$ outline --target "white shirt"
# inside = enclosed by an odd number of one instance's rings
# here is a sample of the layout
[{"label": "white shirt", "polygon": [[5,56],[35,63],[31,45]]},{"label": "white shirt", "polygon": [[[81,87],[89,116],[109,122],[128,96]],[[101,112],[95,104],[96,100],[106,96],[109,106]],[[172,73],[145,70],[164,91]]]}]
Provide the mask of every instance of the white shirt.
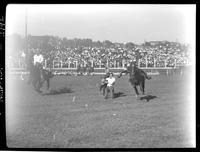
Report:
[{"label": "white shirt", "polygon": [[35,54],[33,58],[34,58],[34,66],[37,62],[42,63],[43,61],[43,57],[40,53],[40,55]]},{"label": "white shirt", "polygon": [[23,57],[24,59],[26,55],[23,51],[21,54],[22,59]]},{"label": "white shirt", "polygon": [[106,77],[107,83],[108,81],[107,86],[109,87],[113,86],[115,82],[115,77],[110,78],[109,76],[107,79]]}]

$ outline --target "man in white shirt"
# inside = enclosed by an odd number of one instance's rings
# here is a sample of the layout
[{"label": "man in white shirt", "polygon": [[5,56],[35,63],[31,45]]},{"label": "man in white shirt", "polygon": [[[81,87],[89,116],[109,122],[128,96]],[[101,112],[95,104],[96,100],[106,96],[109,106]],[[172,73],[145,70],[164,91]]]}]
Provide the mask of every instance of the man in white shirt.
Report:
[{"label": "man in white shirt", "polygon": [[42,63],[44,59],[42,54],[39,53],[39,51],[38,49],[36,53],[33,57],[33,62],[34,66],[40,70],[41,78],[43,78],[42,73],[43,66]]},{"label": "man in white shirt", "polygon": [[106,89],[105,92],[106,90],[105,95],[105,99],[109,98],[108,97],[108,93],[110,90],[111,94],[111,98],[114,98],[114,86],[116,79],[115,81],[115,77],[113,77],[113,73],[110,73],[109,77],[107,79],[106,77],[107,85]]},{"label": "man in white shirt", "polygon": [[103,91],[103,95],[105,95],[105,91],[107,84],[106,78],[108,78],[110,74],[109,69],[107,66],[105,69],[105,74],[102,80],[101,79],[100,91],[100,93],[102,89]]},{"label": "man in white shirt", "polygon": [[38,54],[40,53],[38,52],[34,55],[33,59],[34,57],[34,65],[38,67],[43,65],[42,64],[42,63],[44,59],[43,58],[42,54]]}]

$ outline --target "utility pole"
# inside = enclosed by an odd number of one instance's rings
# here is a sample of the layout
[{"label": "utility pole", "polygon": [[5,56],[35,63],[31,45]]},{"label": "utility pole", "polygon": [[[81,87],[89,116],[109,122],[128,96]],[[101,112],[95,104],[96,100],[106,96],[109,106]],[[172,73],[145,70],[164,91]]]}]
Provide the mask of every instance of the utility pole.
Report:
[{"label": "utility pole", "polygon": [[25,11],[25,48],[26,54],[30,53],[28,51],[28,46],[27,33],[27,8]]}]

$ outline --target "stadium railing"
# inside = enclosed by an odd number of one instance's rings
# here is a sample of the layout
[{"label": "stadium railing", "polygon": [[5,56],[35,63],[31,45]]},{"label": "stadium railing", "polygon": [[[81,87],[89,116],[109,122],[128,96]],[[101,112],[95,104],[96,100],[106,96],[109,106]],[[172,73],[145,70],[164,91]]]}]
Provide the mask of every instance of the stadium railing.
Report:
[{"label": "stadium railing", "polygon": [[[146,66],[141,66],[141,60],[139,60],[138,64],[139,68],[144,70],[145,71],[149,74],[151,75],[163,73],[167,74],[171,73],[171,71],[175,69],[179,69],[180,64],[179,66],[176,62],[177,61],[175,59],[175,63],[172,64],[175,66],[171,67],[167,66],[167,60],[163,61],[165,62],[164,67],[162,66],[158,67],[154,59],[153,64],[154,62],[153,66],[149,67],[147,63],[144,64],[142,64]],[[57,60],[52,61],[53,65],[52,67],[48,67],[47,65],[47,61],[46,59],[43,63],[44,67],[48,69],[50,69],[54,71],[63,71],[76,72],[78,62],[64,62]],[[13,68],[9,68],[9,73],[15,74],[19,74],[21,73],[26,74],[30,73],[23,67],[23,68],[19,66],[24,64],[19,64],[18,67]],[[100,67],[94,67],[94,74],[104,74],[105,72],[105,66],[108,65],[108,61],[106,65],[101,64],[101,61],[100,64],[97,65]],[[123,62],[120,67],[116,67],[116,61],[114,67],[109,68],[111,72],[113,72],[116,74],[120,72],[125,68],[125,63],[127,62]],[[67,65],[68,66],[63,66],[63,65]]]}]

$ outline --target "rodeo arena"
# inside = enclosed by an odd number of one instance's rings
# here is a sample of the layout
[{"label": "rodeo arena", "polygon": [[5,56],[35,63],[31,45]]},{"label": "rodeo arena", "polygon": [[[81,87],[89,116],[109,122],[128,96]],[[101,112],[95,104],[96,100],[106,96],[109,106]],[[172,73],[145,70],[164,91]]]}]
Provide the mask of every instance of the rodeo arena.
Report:
[{"label": "rodeo arena", "polygon": [[191,135],[189,128],[187,112],[191,102],[191,88],[188,84],[192,63],[191,48],[189,44],[165,41],[148,41],[138,45],[133,42],[121,43],[115,43],[108,40],[102,42],[89,39],[83,39],[75,38],[73,39],[61,38],[54,36],[36,36],[28,35],[27,40],[18,35],[14,35],[7,38],[6,48],[13,51],[8,51],[6,60],[7,74],[7,89],[13,94],[7,96],[7,100],[12,101],[7,105],[16,110],[7,109],[7,113],[15,120],[8,121],[7,141],[8,147],[27,148],[162,148],[191,147]]}]

